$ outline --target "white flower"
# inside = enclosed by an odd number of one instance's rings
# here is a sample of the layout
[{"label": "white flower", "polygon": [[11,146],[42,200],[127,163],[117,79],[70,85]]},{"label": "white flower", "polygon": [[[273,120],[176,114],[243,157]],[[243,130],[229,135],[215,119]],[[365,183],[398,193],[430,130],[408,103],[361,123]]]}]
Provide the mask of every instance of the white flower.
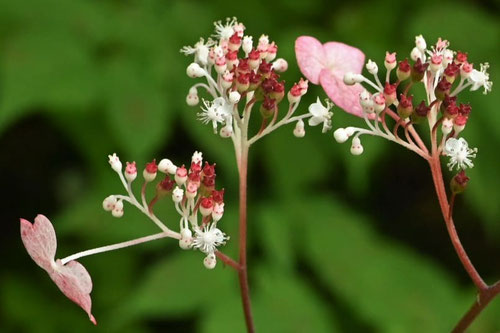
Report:
[{"label": "white flower", "polygon": [[447,165],[451,171],[457,165],[457,170],[464,169],[468,167],[471,168],[474,166],[471,159],[476,157],[477,148],[469,148],[467,141],[463,138],[455,139],[457,138],[450,138],[446,141],[443,153],[450,157],[450,161]]},{"label": "white flower", "polygon": [[226,21],[224,25],[221,21],[214,22],[215,30],[215,34],[212,36],[222,40],[227,40],[234,34],[235,30],[234,28],[238,25],[239,27],[236,17],[232,17],[234,18],[226,18]]},{"label": "white flower", "polygon": [[474,91],[482,87],[484,87],[484,92],[482,93],[487,94],[492,88],[492,84],[493,84],[489,79],[489,73],[487,73],[488,67],[489,69],[489,63],[485,63],[480,65],[481,66],[481,70],[479,71],[475,69],[471,72],[468,78],[468,82],[472,83],[471,91]]},{"label": "white flower", "polygon": [[195,235],[193,243],[193,247],[207,254],[214,253],[217,247],[224,244],[229,238],[221,230],[217,228],[215,223],[213,223],[209,226],[205,226],[201,229],[197,228],[195,231]]},{"label": "white flower", "polygon": [[217,133],[217,127],[218,123],[224,123],[224,118],[221,112],[221,106],[218,101],[216,104],[217,97],[216,100],[212,101],[203,100],[204,108],[202,106],[201,112],[197,114],[200,121],[205,124],[212,122],[214,133]]},{"label": "white flower", "polygon": [[186,55],[194,54],[195,56],[195,62],[203,66],[207,65],[208,61],[209,52],[209,48],[214,45],[214,41],[210,39],[208,39],[206,43],[203,38],[200,38],[200,41],[196,43],[193,47],[189,46],[185,46],[179,51],[182,53]]},{"label": "white flower", "polygon": [[333,105],[327,99],[326,102],[327,106],[325,107],[320,101],[319,96],[316,102],[310,105],[308,109],[310,114],[312,115],[308,122],[310,126],[316,126],[323,122],[323,127],[322,132],[324,133],[331,128],[331,118],[333,114],[329,111]]},{"label": "white flower", "polygon": [[175,203],[179,203],[182,201],[184,194],[184,190],[176,186],[172,193],[172,198]]}]

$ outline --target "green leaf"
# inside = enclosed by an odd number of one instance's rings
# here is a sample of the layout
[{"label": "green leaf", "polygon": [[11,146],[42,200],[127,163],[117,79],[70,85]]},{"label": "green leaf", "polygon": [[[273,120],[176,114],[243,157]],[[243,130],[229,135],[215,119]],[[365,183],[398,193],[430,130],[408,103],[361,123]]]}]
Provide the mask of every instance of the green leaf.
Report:
[{"label": "green leaf", "polygon": [[304,254],[333,293],[337,294],[350,303],[352,307],[357,309],[362,317],[371,322],[382,332],[436,332],[449,331],[468,307],[471,295],[467,298],[458,296],[456,282],[425,259],[416,255],[406,248],[390,242],[375,234],[369,227],[369,219],[362,217],[333,199],[326,200],[319,197],[304,204],[302,210],[303,224],[308,226],[304,230]]}]

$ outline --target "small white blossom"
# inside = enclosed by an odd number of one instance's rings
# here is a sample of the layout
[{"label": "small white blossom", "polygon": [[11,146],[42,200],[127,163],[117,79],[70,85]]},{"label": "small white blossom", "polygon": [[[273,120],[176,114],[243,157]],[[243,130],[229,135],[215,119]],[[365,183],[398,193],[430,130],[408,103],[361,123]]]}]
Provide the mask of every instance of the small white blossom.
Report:
[{"label": "small white blossom", "polygon": [[210,39],[209,38],[205,44],[204,38],[200,38],[200,41],[196,43],[193,47],[189,46],[185,46],[179,51],[185,55],[189,55],[194,54],[195,56],[195,62],[203,66],[207,65],[208,61],[209,51],[210,47],[214,45],[214,41]]},{"label": "small white blossom", "polygon": [[184,190],[176,186],[172,193],[172,198],[175,203],[179,203],[182,201],[184,194]]},{"label": "small white blossom", "polygon": [[232,17],[234,18],[226,18],[226,21],[224,25],[221,21],[214,22],[215,29],[215,33],[213,36],[218,39],[224,40],[228,40],[234,33],[235,31],[235,27],[240,24],[237,21],[236,17]]},{"label": "small white blossom", "polygon": [[468,81],[473,84],[470,90],[473,91],[477,90],[482,87],[484,87],[484,92],[482,93],[487,94],[492,88],[492,84],[493,84],[489,79],[489,73],[487,73],[488,67],[489,69],[489,64],[487,63],[483,63],[485,64],[481,64],[481,70],[479,71],[475,69],[471,72],[468,78]]},{"label": "small white blossom", "polygon": [[476,157],[477,148],[469,148],[467,141],[463,138],[455,139],[457,138],[449,138],[446,142],[443,152],[450,158],[450,162],[446,165],[449,167],[450,171],[456,166],[458,170],[462,169],[471,168],[474,166],[471,159]]},{"label": "small white blossom", "polygon": [[331,118],[333,114],[330,110],[333,105],[330,101],[326,100],[326,107],[323,105],[318,97],[316,102],[310,105],[308,109],[310,114],[312,115],[308,122],[310,126],[316,126],[323,122],[323,127],[322,132],[324,133],[331,128]]},{"label": "small white blossom", "polygon": [[229,238],[221,230],[217,228],[215,223],[213,223],[209,226],[204,226],[203,229],[199,229],[195,230],[195,234],[193,242],[193,247],[207,254],[214,253],[217,247],[224,244]]},{"label": "small white blossom", "polygon": [[204,107],[202,107],[201,112],[197,114],[200,121],[205,124],[212,122],[214,133],[217,133],[217,127],[218,123],[224,123],[224,118],[221,112],[221,106],[214,101],[211,102],[206,100],[203,100]]}]

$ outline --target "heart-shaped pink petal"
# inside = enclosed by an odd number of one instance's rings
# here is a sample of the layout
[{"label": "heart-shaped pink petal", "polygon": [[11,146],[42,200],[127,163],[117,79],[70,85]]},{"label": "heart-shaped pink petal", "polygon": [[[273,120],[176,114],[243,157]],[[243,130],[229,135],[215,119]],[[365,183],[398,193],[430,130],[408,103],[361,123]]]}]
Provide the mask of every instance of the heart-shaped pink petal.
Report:
[{"label": "heart-shaped pink petal", "polygon": [[364,89],[358,84],[351,86],[345,85],[343,81],[344,74],[348,72],[361,73],[364,63],[365,57],[363,52],[356,48],[339,42],[328,42],[322,45],[318,40],[313,37],[307,36],[301,36],[296,41],[295,47],[297,60],[302,73],[314,84],[321,84],[326,93],[335,104],[347,112],[363,118],[363,110],[359,103],[359,95]]},{"label": "heart-shaped pink petal", "polygon": [[85,267],[76,261],[71,261],[63,266],[60,260],[54,261],[57,245],[56,235],[52,224],[44,215],[38,215],[33,224],[25,219],[20,219],[21,227],[21,236],[23,243],[29,254],[36,263],[46,271],[59,288],[67,297],[85,310],[94,324],[97,324],[95,319],[91,313],[91,302],[90,293],[92,289],[92,283],[91,278]]},{"label": "heart-shaped pink petal", "polygon": [[321,70],[326,67],[326,58],[323,46],[316,38],[308,36],[300,36],[295,43],[295,49],[297,61],[300,69],[303,74],[308,80],[314,84],[319,84],[319,78]]},{"label": "heart-shaped pink petal", "polygon": [[34,224],[24,219],[20,219],[21,225],[21,236],[24,246],[31,257],[39,266],[48,271],[52,268],[57,247],[56,236],[54,229],[50,221],[44,215],[38,215],[35,220]]}]

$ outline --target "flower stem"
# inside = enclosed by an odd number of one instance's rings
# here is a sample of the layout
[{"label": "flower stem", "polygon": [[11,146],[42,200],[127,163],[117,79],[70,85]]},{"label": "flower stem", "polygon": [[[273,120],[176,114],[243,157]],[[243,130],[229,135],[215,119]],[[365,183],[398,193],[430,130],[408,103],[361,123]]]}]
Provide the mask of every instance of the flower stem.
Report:
[{"label": "flower stem", "polygon": [[255,331],[251,309],[247,269],[247,180],[248,158],[248,146],[246,143],[246,136],[242,141],[241,154],[238,159],[239,167],[239,246],[239,264],[240,268],[238,272],[240,287],[242,301],[246,324],[248,332],[253,333]]},{"label": "flower stem", "polygon": [[472,306],[456,325],[452,332],[456,333],[460,332],[464,332],[494,297],[500,293],[500,281],[490,286],[484,282],[469,258],[460,240],[455,227],[451,212],[452,208],[448,202],[440,162],[439,155],[435,150],[433,155],[429,160],[429,162],[437,196],[450,238],[457,254],[465,269],[478,290],[478,297]]},{"label": "flower stem", "polygon": [[65,258],[61,259],[63,265],[71,261],[79,258],[96,254],[110,251],[132,246],[135,245],[146,242],[167,237],[178,238],[175,233],[169,231],[165,231],[167,232],[163,232],[147,236],[123,242],[101,247],[96,248],[76,253]]}]

